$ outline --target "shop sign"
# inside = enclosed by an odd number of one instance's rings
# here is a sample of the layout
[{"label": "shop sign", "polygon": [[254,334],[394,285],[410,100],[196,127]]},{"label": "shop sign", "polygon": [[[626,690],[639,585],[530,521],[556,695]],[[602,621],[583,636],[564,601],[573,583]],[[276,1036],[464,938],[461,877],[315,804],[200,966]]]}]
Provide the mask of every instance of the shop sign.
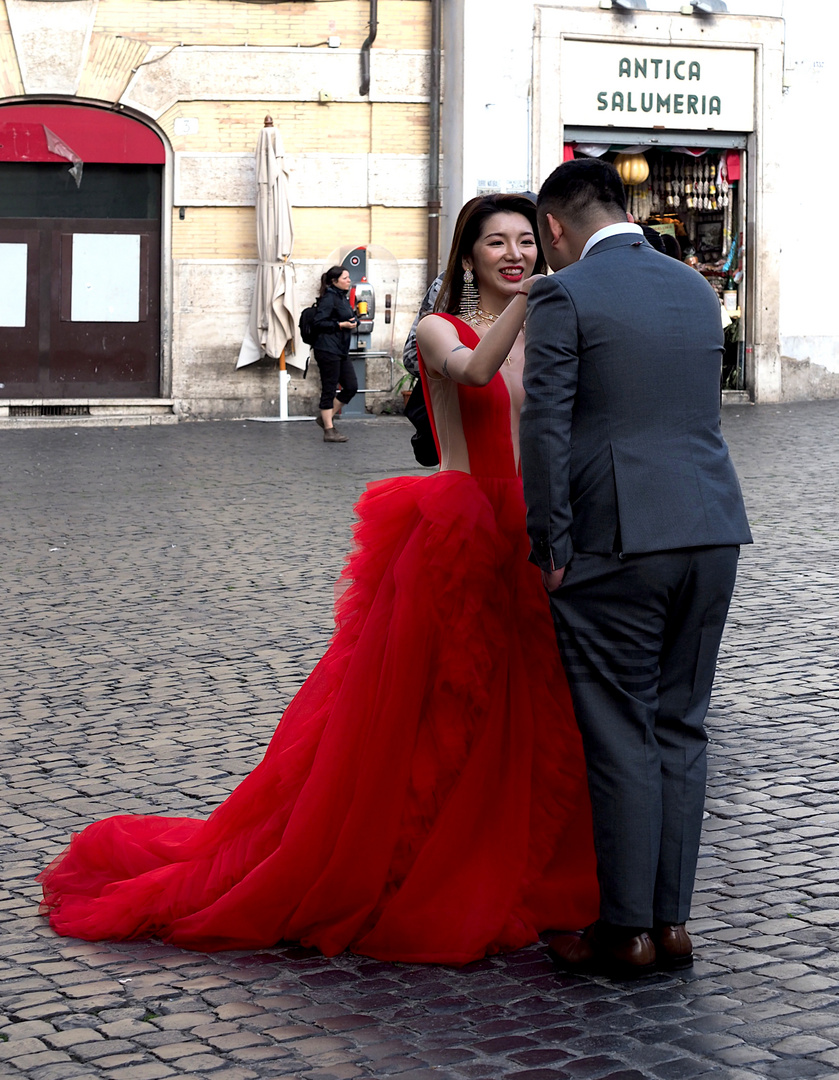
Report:
[{"label": "shop sign", "polygon": [[754,52],[750,50],[623,44],[565,39],[561,49],[561,112],[563,125],[729,131],[747,132],[754,128]]}]

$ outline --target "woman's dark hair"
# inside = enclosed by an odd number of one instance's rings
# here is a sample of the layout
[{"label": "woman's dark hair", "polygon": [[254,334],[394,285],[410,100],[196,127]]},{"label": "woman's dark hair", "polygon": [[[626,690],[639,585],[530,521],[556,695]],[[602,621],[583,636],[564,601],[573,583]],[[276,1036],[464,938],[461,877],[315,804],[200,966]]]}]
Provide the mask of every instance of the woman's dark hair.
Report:
[{"label": "woman's dark hair", "polygon": [[664,248],[666,254],[680,261],[682,260],[682,251],[681,246],[677,238],[670,234],[662,234],[661,237]]},{"label": "woman's dark hair", "polygon": [[663,238],[655,228],[641,223],[640,227],[648,243],[657,251],[663,254],[667,253]]},{"label": "woman's dark hair", "polygon": [[530,223],[537,245],[537,258],[533,273],[545,273],[546,266],[538,234],[535,203],[525,195],[515,194],[494,194],[475,197],[463,206],[456,221],[451,251],[438,298],[433,310],[454,314],[458,314],[463,287],[463,258],[471,258],[473,249],[481,233],[486,219],[497,213],[517,213],[525,217]]},{"label": "woman's dark hair", "polygon": [[336,281],[343,274],[346,269],[345,267],[336,265],[329,268],[325,273],[321,275],[321,281],[320,290],[318,294],[319,298],[324,296],[326,289]]}]

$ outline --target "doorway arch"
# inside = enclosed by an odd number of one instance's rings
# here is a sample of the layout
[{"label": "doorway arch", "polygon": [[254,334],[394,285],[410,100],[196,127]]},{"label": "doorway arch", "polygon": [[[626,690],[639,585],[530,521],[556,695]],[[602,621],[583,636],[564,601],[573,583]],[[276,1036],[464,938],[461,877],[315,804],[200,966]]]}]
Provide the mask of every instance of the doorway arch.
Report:
[{"label": "doorway arch", "polygon": [[32,399],[127,398],[157,397],[161,391],[161,237],[164,143],[150,127],[123,114],[89,105],[29,103],[0,106],[0,275],[6,284],[0,296],[0,379],[3,397]]}]

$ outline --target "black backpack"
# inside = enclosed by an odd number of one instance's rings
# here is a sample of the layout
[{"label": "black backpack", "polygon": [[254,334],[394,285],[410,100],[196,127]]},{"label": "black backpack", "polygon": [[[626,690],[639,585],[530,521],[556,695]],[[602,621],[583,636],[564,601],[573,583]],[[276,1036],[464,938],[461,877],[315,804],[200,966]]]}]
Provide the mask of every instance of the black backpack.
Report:
[{"label": "black backpack", "polygon": [[417,379],[405,408],[405,415],[416,429],[411,438],[411,443],[415,458],[420,465],[430,467],[439,465],[439,459],[425,400],[421,380]]},{"label": "black backpack", "polygon": [[313,346],[316,340],[315,325],[315,319],[318,302],[317,299],[314,304],[303,309],[300,313],[298,323],[301,339],[306,345]]}]

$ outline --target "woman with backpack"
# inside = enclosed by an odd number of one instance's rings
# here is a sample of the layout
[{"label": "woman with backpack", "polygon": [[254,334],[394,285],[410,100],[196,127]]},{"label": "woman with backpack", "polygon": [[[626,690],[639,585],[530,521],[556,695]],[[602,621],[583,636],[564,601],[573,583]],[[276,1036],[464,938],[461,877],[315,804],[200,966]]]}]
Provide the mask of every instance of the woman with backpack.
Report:
[{"label": "woman with backpack", "polygon": [[315,313],[315,331],[314,355],[320,374],[322,386],[317,423],[324,430],[324,442],[346,442],[348,438],[334,427],[333,418],[357,393],[358,383],[349,354],[351,331],[358,325],[347,295],[351,285],[350,274],[343,266],[332,266],[321,276],[321,287]]}]

